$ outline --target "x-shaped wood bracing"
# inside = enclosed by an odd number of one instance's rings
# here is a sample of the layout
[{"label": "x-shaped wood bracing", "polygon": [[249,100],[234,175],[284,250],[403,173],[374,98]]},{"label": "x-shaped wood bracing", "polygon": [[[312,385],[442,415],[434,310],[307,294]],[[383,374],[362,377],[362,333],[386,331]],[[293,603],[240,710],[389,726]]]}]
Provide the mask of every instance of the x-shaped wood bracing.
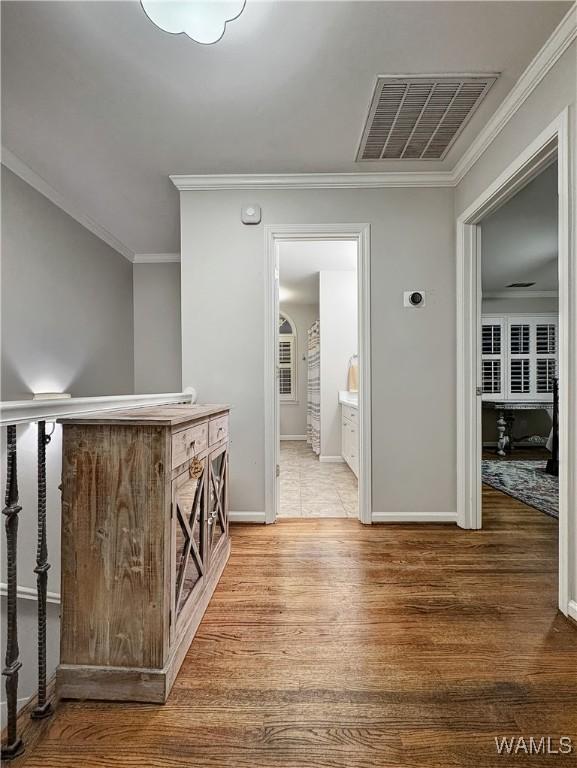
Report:
[{"label": "x-shaped wood bracing", "polygon": [[175,600],[175,609],[177,610],[180,603],[181,596],[184,585],[186,568],[188,564],[188,558],[192,555],[200,576],[204,573],[203,563],[193,535],[195,526],[201,524],[197,518],[200,518],[200,507],[204,486],[205,476],[204,472],[200,477],[195,490],[195,494],[189,517],[184,514],[177,501],[177,518],[186,539],[179,569],[176,599]]},{"label": "x-shaped wood bracing", "polygon": [[[222,459],[219,472],[218,471],[218,477],[212,468],[211,471],[211,482],[213,487],[215,504],[217,515],[224,534],[226,531],[226,522],[224,508],[225,476],[226,470],[226,456],[221,453]],[[215,525],[214,527],[210,538],[214,537],[214,531]]]}]

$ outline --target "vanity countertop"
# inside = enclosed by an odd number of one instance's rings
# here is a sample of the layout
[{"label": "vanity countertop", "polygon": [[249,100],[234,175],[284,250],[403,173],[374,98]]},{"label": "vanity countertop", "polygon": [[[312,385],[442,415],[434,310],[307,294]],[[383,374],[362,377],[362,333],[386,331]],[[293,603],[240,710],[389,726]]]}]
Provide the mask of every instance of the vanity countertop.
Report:
[{"label": "vanity countertop", "polygon": [[340,391],[339,394],[339,403],[354,408],[358,408],[358,392]]}]

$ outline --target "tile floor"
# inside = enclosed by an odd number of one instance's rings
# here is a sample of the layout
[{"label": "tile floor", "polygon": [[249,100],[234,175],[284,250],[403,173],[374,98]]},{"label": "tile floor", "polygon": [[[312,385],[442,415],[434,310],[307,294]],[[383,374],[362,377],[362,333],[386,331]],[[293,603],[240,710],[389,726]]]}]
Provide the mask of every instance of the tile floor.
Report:
[{"label": "tile floor", "polygon": [[321,463],[305,441],[281,441],[280,456],[280,517],[358,517],[358,486],[357,479],[346,463]]}]

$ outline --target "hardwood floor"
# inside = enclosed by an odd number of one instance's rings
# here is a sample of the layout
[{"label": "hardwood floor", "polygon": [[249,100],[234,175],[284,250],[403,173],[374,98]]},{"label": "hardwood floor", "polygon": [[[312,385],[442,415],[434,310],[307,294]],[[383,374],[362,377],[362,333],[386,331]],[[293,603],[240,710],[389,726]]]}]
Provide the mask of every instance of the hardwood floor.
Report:
[{"label": "hardwood floor", "polygon": [[273,526],[234,526],[233,554],[165,706],[64,702],[38,742],[13,765],[40,768],[364,768],[438,767],[488,768],[506,765],[576,765],[577,755],[497,756],[495,736],[570,736],[577,746],[577,628],[556,611],[556,521],[492,489],[484,488],[484,531],[464,532],[451,525],[388,525],[365,527],[353,519],[284,520]]}]

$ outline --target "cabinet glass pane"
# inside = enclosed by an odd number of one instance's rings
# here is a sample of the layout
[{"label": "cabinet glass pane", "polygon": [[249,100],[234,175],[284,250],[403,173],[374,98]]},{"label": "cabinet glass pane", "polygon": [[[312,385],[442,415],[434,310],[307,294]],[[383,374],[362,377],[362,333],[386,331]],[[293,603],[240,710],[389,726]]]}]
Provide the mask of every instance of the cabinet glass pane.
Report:
[{"label": "cabinet glass pane", "polygon": [[539,359],[537,362],[537,392],[542,393],[553,393],[553,383],[556,373],[556,363],[554,359]]},{"label": "cabinet glass pane", "polygon": [[521,325],[511,325],[510,330],[510,350],[511,354],[529,354],[530,348],[530,326],[525,324]]},{"label": "cabinet glass pane", "polygon": [[512,393],[520,393],[524,394],[530,392],[530,361],[527,359],[512,359],[510,365],[510,387]]},{"label": "cabinet glass pane", "polygon": [[175,609],[178,616],[192,591],[202,576],[203,571],[202,558],[202,518],[205,476],[204,470],[200,477],[190,478],[179,487],[175,494],[176,572],[175,597]]},{"label": "cabinet glass pane", "polygon": [[211,460],[211,486],[209,498],[209,536],[211,548],[215,547],[224,535],[226,522],[225,517],[226,470],[225,457],[225,453],[223,452]]},{"label": "cabinet glass pane", "polygon": [[536,350],[538,354],[549,354],[554,355],[556,352],[556,327],[552,324],[538,324],[536,327]]},{"label": "cabinet glass pane", "polygon": [[494,394],[501,392],[501,364],[500,360],[482,360],[482,381],[483,393]]},{"label": "cabinet glass pane", "polygon": [[482,355],[497,355],[501,354],[501,326],[492,324],[490,325],[482,325]]}]

